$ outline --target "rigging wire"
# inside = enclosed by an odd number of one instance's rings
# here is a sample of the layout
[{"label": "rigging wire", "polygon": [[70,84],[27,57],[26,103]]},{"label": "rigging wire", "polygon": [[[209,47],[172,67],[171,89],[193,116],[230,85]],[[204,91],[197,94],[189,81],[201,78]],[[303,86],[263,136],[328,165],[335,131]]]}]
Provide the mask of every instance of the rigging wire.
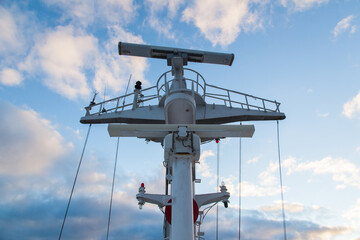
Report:
[{"label": "rigging wire", "polygon": [[122,106],[123,110],[125,105],[125,100],[128,90],[130,82],[132,75],[131,73],[130,75],[127,86],[125,94],[123,101],[123,108]]},{"label": "rigging wire", "polygon": [[105,239],[108,239],[109,235],[110,222],[111,218],[112,204],[113,196],[114,186],[116,170],[118,156],[119,142],[119,138],[120,140],[119,136],[117,140],[117,145],[115,159],[114,168],[112,184],[111,196],[110,201],[109,214],[108,218],[107,233],[107,238]]},{"label": "rigging wire", "polygon": [[107,111],[105,107],[106,101],[106,94],[107,86],[108,82],[106,78],[104,85],[104,100],[102,112],[106,112]]},{"label": "rigging wire", "polygon": [[[219,156],[220,148],[219,139],[216,139],[217,147],[217,193],[219,190]],[[219,208],[217,203],[216,208],[216,240],[218,240],[218,214]]]},{"label": "rigging wire", "polygon": [[283,226],[284,240],[287,240],[286,225],[285,211],[284,200],[283,186],[281,164],[280,145],[279,128],[279,122],[277,119],[277,138],[278,150],[278,154],[279,172],[280,181],[281,195],[282,213],[283,222]]},{"label": "rigging wire", "polygon": [[88,129],[86,138],[84,144],[82,152],[78,166],[77,170],[73,184],[71,192],[67,206],[67,207],[63,221],[60,233],[58,239],[60,240],[62,235],[63,230],[67,216],[69,208],[72,198],[72,197],[76,183],[78,175],[83,158],[84,154],[88,139],[92,124],[89,124],[89,128]]},{"label": "rigging wire", "polygon": [[[240,240],[241,238],[241,191],[242,177],[241,173],[242,167],[241,169],[242,161],[242,145],[241,136],[239,139],[239,173],[239,180],[238,184],[239,190],[239,202],[238,219],[238,239]],[[242,125],[242,122],[240,122],[240,125]]]}]

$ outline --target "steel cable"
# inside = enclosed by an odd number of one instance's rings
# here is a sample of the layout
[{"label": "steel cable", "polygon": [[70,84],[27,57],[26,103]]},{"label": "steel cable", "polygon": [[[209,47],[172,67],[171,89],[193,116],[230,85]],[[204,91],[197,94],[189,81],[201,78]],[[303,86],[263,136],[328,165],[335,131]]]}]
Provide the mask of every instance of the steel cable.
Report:
[{"label": "steel cable", "polygon": [[65,223],[67,216],[69,208],[72,198],[72,197],[76,183],[80,168],[84,154],[88,139],[90,131],[92,125],[90,123],[87,134],[83,148],[82,152],[78,166],[77,170],[73,184],[71,192],[67,206],[67,207],[63,221],[61,229],[59,236],[59,240],[61,239],[62,234]]},{"label": "steel cable", "polygon": [[284,202],[283,184],[282,177],[281,159],[280,148],[279,131],[279,121],[277,121],[277,137],[278,151],[278,155],[279,173],[280,181],[281,195],[282,213],[283,223],[283,227],[284,239],[287,240],[286,225],[285,209]]},{"label": "steel cable", "polygon": [[[239,217],[238,222],[239,226],[237,227],[239,228],[238,232],[238,236],[239,240],[241,239],[241,183],[242,179],[241,176],[242,168],[241,170],[242,156],[242,145],[241,136],[239,139],[239,174],[239,181],[238,185],[239,189],[239,202],[238,219]],[[242,125],[241,121],[240,124],[241,125]]]},{"label": "steel cable", "polygon": [[119,138],[120,140],[119,136],[117,140],[117,145],[115,159],[114,170],[113,175],[112,186],[110,202],[109,213],[108,219],[107,232],[107,238],[105,239],[108,239],[109,235],[110,222],[111,218],[112,203],[113,197],[114,186],[116,170],[117,164],[118,155],[119,143]]}]

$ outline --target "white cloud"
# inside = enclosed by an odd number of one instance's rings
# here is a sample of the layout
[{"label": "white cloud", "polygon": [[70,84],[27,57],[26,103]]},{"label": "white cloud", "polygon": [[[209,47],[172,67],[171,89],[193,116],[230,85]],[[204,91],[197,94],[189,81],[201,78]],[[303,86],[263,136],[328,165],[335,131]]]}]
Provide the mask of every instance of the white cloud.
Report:
[{"label": "white cloud", "polygon": [[[64,96],[69,99],[76,99],[81,98],[86,99],[90,97],[90,89],[93,88],[103,94],[106,87],[106,94],[117,94],[124,89],[131,73],[133,81],[141,80],[145,86],[149,85],[145,77],[145,72],[148,67],[146,58],[123,56],[118,56],[118,51],[117,47],[119,41],[125,41],[137,43],[143,43],[141,36],[134,35],[126,31],[121,27],[116,26],[108,28],[109,38],[99,47],[98,39],[82,30],[71,25],[67,26],[60,26],[43,34],[41,38],[33,48],[27,58],[19,65],[21,70],[39,75],[44,84],[57,93]],[[45,76],[41,74],[45,72]]]},{"label": "white cloud", "polygon": [[56,92],[70,99],[83,98],[89,97],[90,93],[89,87],[86,80],[85,69],[89,69],[93,67],[94,59],[97,54],[97,39],[91,35],[88,35],[80,30],[70,26],[58,27],[55,29],[44,34],[42,38],[33,48],[31,53],[21,67],[22,69],[35,72],[41,69],[46,75],[46,77],[42,77],[44,84]]},{"label": "white cloud", "polygon": [[277,184],[278,180],[274,173],[277,171],[278,171],[278,166],[276,163],[272,162],[271,162],[266,170],[260,173],[258,177],[260,181],[260,185],[265,186],[273,186]]},{"label": "white cloud", "polygon": [[258,185],[245,181],[244,180],[241,184],[241,196],[246,197],[256,197],[271,196],[278,195],[280,192],[280,188],[277,186],[266,186],[266,187]]},{"label": "white cloud", "polygon": [[[275,2],[267,0],[226,0],[222,1],[212,0],[195,0],[193,4],[186,7],[182,14],[182,20],[188,23],[192,23],[199,29],[206,39],[210,40],[213,46],[218,45],[225,47],[234,42],[239,34],[243,31],[252,31],[263,27],[263,24],[267,17],[269,10],[271,13],[274,3]],[[274,4],[279,4],[288,9],[295,12],[304,11],[316,6],[319,6],[328,2],[328,0],[279,0]]]},{"label": "white cloud", "polygon": [[200,30],[204,34],[207,39],[211,41],[214,46],[218,44],[224,47],[234,42],[236,38],[240,33],[242,31],[247,31],[262,27],[257,11],[252,11],[250,7],[251,0],[227,0],[223,1],[211,0],[196,0],[193,6],[187,7],[183,12],[182,20],[188,23],[193,22]]},{"label": "white cloud", "polygon": [[209,178],[214,177],[212,173],[211,172],[210,168],[206,161],[207,158],[215,156],[214,152],[211,150],[206,150],[201,153],[199,161],[200,162],[196,169],[200,174],[202,177]]},{"label": "white cloud", "polygon": [[282,161],[282,167],[283,169],[287,168],[288,172],[287,170],[287,175],[290,175],[291,174],[293,169],[296,165],[296,158],[295,158],[291,156]]},{"label": "white cloud", "polygon": [[165,0],[147,0],[143,2],[147,8],[149,12],[149,16],[147,17],[146,21],[150,26],[152,28],[160,34],[168,38],[174,39],[175,37],[173,28],[172,23],[174,18],[176,17],[180,7],[186,1],[182,0],[173,0],[169,1]]},{"label": "white cloud", "polygon": [[[284,204],[285,210],[286,212],[293,213],[300,213],[304,211],[305,210],[305,206],[301,203],[295,202],[291,203],[286,203]],[[270,205],[261,207],[261,210],[267,212],[277,212],[282,211],[282,204],[280,201],[276,201],[273,205]]]},{"label": "white cloud", "polygon": [[359,229],[360,225],[360,198],[358,198],[356,204],[350,207],[348,210],[343,213],[343,217],[349,220],[353,226],[355,228]]},{"label": "white cloud", "polygon": [[346,32],[344,31],[350,30],[350,33],[355,33],[356,29],[356,26],[351,26],[351,21],[353,20],[354,16],[352,15],[349,16],[344,18],[340,21],[337,24],[334,28],[332,32],[334,38],[337,38],[339,34]]},{"label": "white cloud", "polygon": [[73,20],[74,24],[78,23],[84,26],[93,25],[99,23],[106,25],[112,24],[123,25],[127,23],[133,19],[136,14],[136,10],[137,8],[133,2],[133,0],[111,0],[93,1],[71,0],[45,0],[46,3],[51,6],[57,6],[65,11],[62,11],[63,15],[63,21],[69,19]]},{"label": "white cloud", "polygon": [[360,91],[356,96],[347,102],[343,105],[343,110],[342,114],[344,114],[347,118],[351,119],[354,115],[355,113],[360,112]]},{"label": "white cloud", "polygon": [[327,112],[326,113],[318,112],[317,112],[317,116],[320,117],[325,118],[329,116],[331,114]]},{"label": "white cloud", "polygon": [[328,226],[330,227],[324,226],[323,226],[318,229],[317,229],[303,233],[296,239],[312,239],[323,240],[334,239],[340,235],[348,234],[352,229],[348,227],[334,227]]},{"label": "white cloud", "polygon": [[13,86],[21,84],[23,80],[21,73],[16,70],[10,68],[6,68],[2,70],[0,74],[0,83],[1,83],[8,86]]},{"label": "white cloud", "polygon": [[[343,189],[349,186],[360,188],[360,175],[359,177],[360,169],[355,164],[348,160],[343,158],[326,157],[320,160],[314,161],[310,161],[299,163],[297,163],[295,157],[291,157],[283,161],[283,168],[288,170],[287,174],[291,174],[293,171],[300,172],[307,171],[311,171],[315,175],[331,175],[334,182],[337,182],[336,189]],[[310,178],[308,181],[309,182],[313,181]]]},{"label": "white cloud", "polygon": [[6,103],[0,102],[1,109],[5,114],[0,114],[0,120],[2,124],[0,126],[0,162],[1,166],[0,171],[1,174],[16,175],[32,175],[42,173],[52,166],[56,159],[66,153],[72,145],[64,143],[64,140],[60,133],[56,131],[51,122],[41,117],[39,114],[32,110],[25,110]]},{"label": "white cloud", "polygon": [[[220,177],[220,184],[221,186],[223,182],[227,189],[228,190],[226,191],[230,193],[230,196],[235,196],[239,194],[235,191],[238,191],[239,186],[237,177],[230,175],[231,176],[224,177]],[[215,190],[215,191],[219,191],[220,190],[219,185]]]},{"label": "white cloud", "polygon": [[0,6],[0,27],[2,34],[0,34],[0,53],[7,53],[15,51],[21,51],[24,42],[23,41],[23,37],[21,33],[20,22],[22,18],[21,16],[19,17],[15,17],[11,11],[10,9],[6,9]]},{"label": "white cloud", "polygon": [[148,67],[147,58],[126,56],[118,56],[117,46],[119,41],[138,43],[144,43],[142,37],[126,32],[122,27],[114,27],[109,28],[110,39],[106,42],[104,51],[97,57],[95,65],[96,70],[93,82],[94,88],[99,92],[104,92],[105,87],[110,90],[109,93],[119,93],[127,84],[130,74],[132,75],[132,81],[141,81],[145,86],[149,84],[145,77],[145,72]]},{"label": "white cloud", "polygon": [[92,56],[96,53],[97,41],[93,36],[84,34],[77,32],[70,26],[67,27],[58,27],[56,30],[46,34],[44,42],[40,43],[37,47],[41,65],[43,70],[48,76],[45,81],[45,83],[48,87],[65,96],[71,99],[74,99],[78,97],[89,97],[89,89],[86,81],[86,77],[82,70],[91,63]]},{"label": "white cloud", "polygon": [[260,158],[260,156],[255,156],[257,157],[254,157],[246,162],[249,164],[252,164],[257,163]]},{"label": "white cloud", "polygon": [[280,2],[284,7],[288,8],[293,11],[302,11],[307,10],[315,6],[320,6],[318,5],[324,4],[328,2],[328,0],[280,0]]},{"label": "white cloud", "polygon": [[[241,184],[241,195],[245,197],[255,197],[272,196],[280,194],[279,181],[278,172],[279,170],[277,162],[270,162],[267,168],[258,175],[258,183],[252,183],[244,180]],[[287,159],[282,162],[287,167],[292,166],[294,163],[292,157]],[[284,186],[283,188],[284,192],[288,191],[288,187]],[[238,186],[236,190],[239,190]]]},{"label": "white cloud", "polygon": [[355,25],[354,24],[351,28],[350,33],[352,34],[356,32],[357,26]]},{"label": "white cloud", "polygon": [[341,158],[326,157],[317,161],[312,161],[308,162],[300,163],[295,166],[295,171],[312,171],[314,175],[318,175],[327,174],[332,175],[332,179],[336,182],[340,183],[339,185],[340,189],[344,187],[341,185],[351,186],[355,187],[360,188],[360,175],[359,177],[360,169],[356,165],[348,160]]},{"label": "white cloud", "polygon": [[19,85],[24,80],[18,68],[18,63],[24,59],[29,48],[33,41],[32,37],[32,33],[37,31],[37,25],[31,13],[27,11],[21,11],[14,5],[11,7],[5,8],[0,5],[0,29],[2,33],[0,36],[0,55],[2,56],[0,59],[0,83],[9,86]]}]

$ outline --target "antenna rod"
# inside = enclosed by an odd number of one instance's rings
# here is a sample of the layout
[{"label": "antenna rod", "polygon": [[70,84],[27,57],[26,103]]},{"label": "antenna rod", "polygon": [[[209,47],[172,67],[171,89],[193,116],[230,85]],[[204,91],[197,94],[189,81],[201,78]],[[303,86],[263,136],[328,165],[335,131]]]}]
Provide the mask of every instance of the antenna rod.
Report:
[{"label": "antenna rod", "polygon": [[124,110],[126,96],[128,91],[129,86],[132,75],[131,73],[130,75],[127,86],[125,94],[123,101],[123,108]]}]

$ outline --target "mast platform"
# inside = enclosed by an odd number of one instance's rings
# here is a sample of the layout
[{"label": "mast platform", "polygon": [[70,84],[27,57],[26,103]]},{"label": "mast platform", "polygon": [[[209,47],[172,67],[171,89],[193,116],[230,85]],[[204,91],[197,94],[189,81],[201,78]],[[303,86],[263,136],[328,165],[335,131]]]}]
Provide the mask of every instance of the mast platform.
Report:
[{"label": "mast platform", "polygon": [[[258,97],[233,90],[223,88],[208,84],[201,74],[191,69],[184,68],[184,76],[190,75],[192,77],[184,77],[185,83],[191,88],[179,91],[194,96],[196,104],[196,124],[216,124],[229,123],[239,121],[285,120],[285,114],[281,112],[279,108],[280,104],[279,102]],[[171,70],[161,75],[158,80],[156,85],[142,90],[107,100],[97,103],[91,103],[86,108],[86,115],[81,118],[80,122],[86,124],[123,123],[146,124],[165,124],[164,105],[165,100],[169,93],[173,93],[180,90],[172,90],[170,86],[174,80],[170,78]]]}]

